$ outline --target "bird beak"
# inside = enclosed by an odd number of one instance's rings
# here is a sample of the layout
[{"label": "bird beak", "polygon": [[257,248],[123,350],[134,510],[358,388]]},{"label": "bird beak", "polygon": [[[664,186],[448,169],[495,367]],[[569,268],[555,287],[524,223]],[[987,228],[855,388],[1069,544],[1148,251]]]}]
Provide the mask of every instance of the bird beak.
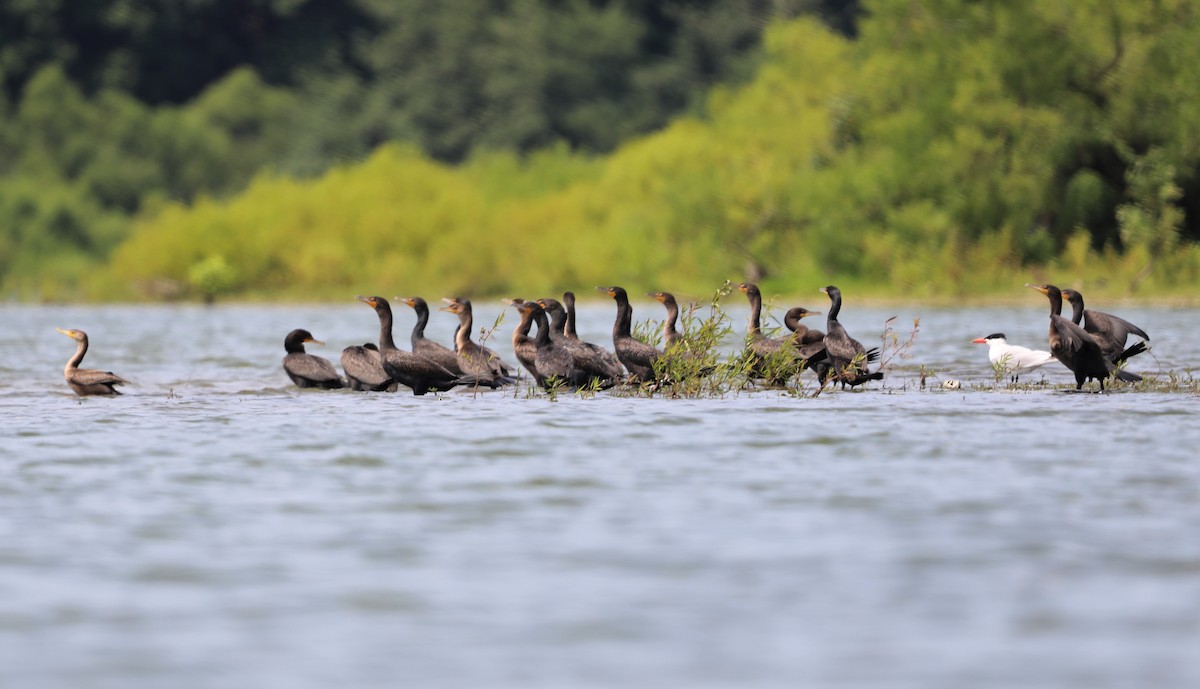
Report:
[{"label": "bird beak", "polygon": [[355,298],[373,307],[377,305],[376,301],[372,298],[359,295]]},{"label": "bird beak", "polygon": [[1036,290],[1045,295],[1048,295],[1048,290],[1045,285],[1037,285],[1026,283],[1025,286]]},{"label": "bird beak", "polygon": [[55,328],[56,331],[69,337],[73,337],[71,331],[60,328]]},{"label": "bird beak", "polygon": [[306,343],[309,343],[317,345],[324,346],[325,342],[310,338],[303,341]]},{"label": "bird beak", "polygon": [[822,312],[817,312],[809,311],[804,314],[804,318],[805,317],[809,316],[822,315]]},{"label": "bird beak", "polygon": [[404,303],[411,307],[415,307],[415,299],[413,298],[404,297],[396,296],[394,300]]},{"label": "bird beak", "polygon": [[823,293],[828,294],[828,291],[826,287],[822,287],[818,289],[820,290],[819,291]]},{"label": "bird beak", "polygon": [[986,339],[984,338],[977,338],[972,340],[972,343],[981,344],[986,343]]}]

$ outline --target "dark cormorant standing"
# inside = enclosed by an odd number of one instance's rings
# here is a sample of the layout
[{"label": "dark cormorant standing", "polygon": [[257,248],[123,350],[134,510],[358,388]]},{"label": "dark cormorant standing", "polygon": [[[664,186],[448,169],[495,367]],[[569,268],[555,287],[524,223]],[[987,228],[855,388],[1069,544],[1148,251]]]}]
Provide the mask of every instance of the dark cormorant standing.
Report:
[{"label": "dark cormorant standing", "polygon": [[548,319],[550,331],[549,336],[557,347],[569,353],[573,357],[575,371],[580,372],[589,377],[597,379],[603,385],[608,386],[620,380],[623,374],[620,362],[610,353],[596,345],[579,340],[577,336],[572,337],[568,333],[568,313],[560,302],[552,298],[537,299],[538,305],[542,307]]},{"label": "dark cormorant standing", "polygon": [[414,395],[424,395],[430,390],[445,391],[461,384],[471,384],[474,379],[457,375],[424,356],[401,350],[396,347],[393,337],[393,313],[387,300],[379,296],[358,297],[376,311],[380,324],[380,338],[379,347],[383,367],[391,379],[412,389]]},{"label": "dark cormorant standing", "polygon": [[607,293],[617,304],[617,312],[613,330],[614,348],[617,356],[636,382],[651,382],[655,380],[653,366],[662,353],[655,348],[638,340],[632,336],[632,309],[625,289],[618,286],[610,287],[597,287],[597,290]]},{"label": "dark cormorant standing", "polygon": [[325,389],[339,389],[345,387],[333,364],[326,359],[305,352],[304,343],[325,344],[315,339],[310,332],[304,329],[294,329],[285,338],[284,345],[287,353],[283,359],[283,366],[290,379],[300,388],[315,387]]},{"label": "dark cormorant standing", "polygon": [[819,289],[831,298],[831,306],[827,316],[827,327],[824,340],[831,371],[822,381],[822,386],[826,379],[832,379],[844,385],[855,386],[871,380],[883,379],[883,373],[879,371],[872,373],[868,371],[867,363],[872,360],[872,354],[878,357],[878,349],[866,350],[861,343],[849,336],[845,329],[838,320],[842,303],[842,295],[837,287],[830,285]]},{"label": "dark cormorant standing", "polygon": [[368,342],[360,346],[351,346],[344,349],[341,356],[341,365],[350,389],[358,391],[395,391],[396,383],[390,377],[383,368],[381,354],[376,344]]},{"label": "dark cormorant standing", "polygon": [[461,375],[463,373],[454,350],[448,348],[425,336],[425,331],[430,313],[427,303],[422,297],[395,297],[413,309],[417,316],[417,321],[412,330],[411,337],[411,345],[413,353],[427,357],[453,373]]},{"label": "dark cormorant standing", "polygon": [[1103,393],[1107,377],[1114,375],[1120,380],[1135,382],[1141,380],[1140,376],[1119,369],[1104,355],[1100,346],[1082,327],[1061,316],[1062,294],[1055,285],[1026,285],[1047,296],[1051,305],[1049,335],[1050,353],[1075,374],[1078,391],[1088,379],[1096,379]]},{"label": "dark cormorant standing", "polygon": [[527,317],[537,324],[538,330],[534,339],[535,350],[535,379],[541,387],[549,389],[558,384],[576,387],[586,384],[589,380],[587,373],[576,369],[575,358],[569,350],[551,337],[552,327],[542,306],[537,301],[524,301],[517,305],[523,320]]},{"label": "dark cormorant standing", "polygon": [[455,334],[455,353],[458,358],[459,367],[466,374],[473,376],[478,385],[494,388],[515,383],[516,379],[510,375],[508,367],[495,352],[472,341],[473,316],[471,303],[468,299],[454,298],[447,298],[442,300],[448,304],[440,310],[456,314],[460,322]]},{"label": "dark cormorant standing", "polygon": [[512,346],[514,354],[518,360],[540,385],[541,378],[536,366],[537,346],[534,339],[529,334],[533,321],[533,310],[522,306],[527,303],[523,298],[505,299],[506,303],[516,308],[520,316],[520,320],[512,335]]},{"label": "dark cormorant standing", "polygon": [[819,330],[810,328],[801,322],[804,317],[821,315],[820,312],[810,311],[803,307],[793,307],[786,312],[783,319],[784,324],[793,334],[791,339],[806,367],[816,371],[819,377],[828,371],[830,365],[824,344],[825,333]]},{"label": "dark cormorant standing", "polygon": [[128,384],[128,381],[109,371],[104,371],[78,368],[88,350],[89,343],[87,334],[83,330],[55,328],[57,332],[64,334],[77,342],[77,348],[75,353],[68,361],[64,369],[64,377],[70,388],[79,396],[113,396],[122,394],[113,386]]},{"label": "dark cormorant standing", "polygon": [[624,374],[624,370],[618,358],[611,352],[596,344],[583,341],[579,338],[576,329],[576,312],[575,308],[576,296],[572,291],[565,291],[563,295],[563,304],[565,308],[566,317],[563,334],[568,341],[581,344],[591,354],[588,368],[596,377],[619,381]]},{"label": "dark cormorant standing", "polygon": [[662,326],[664,352],[671,348],[685,344],[683,335],[676,328],[679,316],[679,308],[675,297],[671,293],[663,292],[653,292],[646,294],[664,305],[668,316]]},{"label": "dark cormorant standing", "polygon": [[761,331],[761,319],[762,301],[760,289],[754,283],[738,283],[738,289],[747,295],[750,305],[750,311],[747,323],[747,348],[755,360],[750,372],[756,377],[770,377],[772,383],[779,385],[785,384],[790,377],[800,371],[802,362],[797,349],[793,346],[792,337],[778,338],[770,338]]},{"label": "dark cormorant standing", "polygon": [[1126,349],[1125,345],[1129,335],[1133,334],[1147,341],[1151,338],[1146,333],[1135,325],[1117,316],[1085,308],[1083,296],[1077,290],[1063,289],[1060,294],[1072,305],[1072,322],[1083,327],[1099,345],[1104,356],[1112,362],[1118,364],[1135,355],[1148,350],[1145,342],[1138,342]]}]

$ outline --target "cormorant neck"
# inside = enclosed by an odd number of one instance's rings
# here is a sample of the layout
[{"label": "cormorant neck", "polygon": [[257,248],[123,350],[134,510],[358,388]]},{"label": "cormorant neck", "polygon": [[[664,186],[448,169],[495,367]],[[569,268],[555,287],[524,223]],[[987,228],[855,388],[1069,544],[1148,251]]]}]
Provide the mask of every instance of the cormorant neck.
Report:
[{"label": "cormorant neck", "polygon": [[[85,338],[77,341],[77,348],[75,353],[69,360],[66,365],[66,370],[70,370],[77,369],[79,365],[82,361],[88,349],[88,340]],[[303,349],[301,346],[301,352]]]},{"label": "cormorant neck", "polygon": [[758,335],[761,330],[761,309],[762,305],[761,294],[752,292],[748,294],[751,308],[748,320],[748,334],[753,335]]},{"label": "cormorant neck", "polygon": [[551,342],[550,333],[550,328],[544,311],[535,310],[531,312],[532,318],[537,321],[538,331],[536,335],[535,342],[538,347],[550,346]]},{"label": "cormorant neck", "polygon": [[563,292],[563,305],[567,310],[567,324],[562,333],[573,340],[579,340],[579,333],[575,332],[575,292]]},{"label": "cormorant neck", "polygon": [[1046,296],[1048,296],[1051,308],[1051,316],[1061,316],[1062,306],[1062,301],[1061,294],[1056,292],[1051,292]]},{"label": "cormorant neck", "polygon": [[614,337],[631,337],[632,321],[632,310],[627,297],[619,295],[615,298],[617,305],[617,316],[614,325],[613,333]]},{"label": "cormorant neck", "polygon": [[1072,308],[1072,321],[1077,325],[1081,323],[1085,307],[1082,297],[1079,297],[1071,302]]},{"label": "cormorant neck", "polygon": [[424,339],[424,332],[430,315],[427,305],[417,300],[413,307],[417,317],[417,321],[412,330],[411,336],[414,346],[419,340]]},{"label": "cormorant neck", "polygon": [[376,310],[380,321],[380,330],[379,345],[381,351],[393,350],[397,349],[393,337],[393,315],[390,306],[385,306],[381,304]]},{"label": "cormorant neck", "polygon": [[[285,351],[288,353],[305,353],[305,349],[303,341],[298,337],[294,335],[289,335],[285,340]],[[76,357],[81,361],[83,352],[86,352],[86,345],[80,341],[80,351],[77,351]],[[75,364],[78,365],[78,360]]]},{"label": "cormorant neck", "polygon": [[667,318],[663,326],[664,340],[669,342],[673,336],[677,336],[676,324],[678,319],[679,310],[676,302],[672,300],[665,302],[667,313]]},{"label": "cormorant neck", "polygon": [[461,351],[466,343],[470,343],[471,332],[473,325],[473,317],[472,312],[468,309],[458,314],[460,323],[459,327],[455,333],[455,342],[457,349]]},{"label": "cormorant neck", "polygon": [[831,306],[827,317],[827,321],[836,321],[839,314],[842,303],[842,297],[839,291],[834,293],[836,294],[831,295]]},{"label": "cormorant neck", "polygon": [[550,328],[552,333],[560,335],[564,334],[566,330],[566,325],[568,321],[568,314],[566,310],[562,308],[555,308],[550,314]]}]

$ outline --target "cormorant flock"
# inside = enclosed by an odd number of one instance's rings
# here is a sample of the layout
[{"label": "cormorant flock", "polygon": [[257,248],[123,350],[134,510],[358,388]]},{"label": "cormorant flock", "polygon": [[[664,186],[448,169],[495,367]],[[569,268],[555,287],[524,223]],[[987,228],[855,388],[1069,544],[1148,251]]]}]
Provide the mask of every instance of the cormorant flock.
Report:
[{"label": "cormorant flock", "polygon": [[[680,312],[675,296],[666,292],[647,293],[666,307],[661,349],[634,337],[631,302],[624,287],[597,287],[616,302],[611,351],[600,345],[581,341],[575,330],[575,293],[565,291],[561,302],[553,298],[504,300],[520,314],[512,336],[513,353],[538,386],[547,389],[605,389],[620,385],[658,385],[677,375],[708,376],[715,369],[677,328]],[[425,337],[429,305],[420,297],[395,297],[417,314],[409,351],[394,343],[392,305],[381,296],[358,296],[376,312],[380,328],[378,342],[348,347],[341,353],[342,376],[329,360],[305,352],[305,343],[322,344],[306,329],[294,329],[284,337],[283,369],[297,387],[392,392],[403,386],[417,395],[459,387],[498,388],[518,383],[518,372],[491,349],[471,339],[473,324],[471,301],[461,298],[445,299],[441,310],[455,314],[460,319],[450,348]],[[1046,295],[1051,305],[1047,352],[1008,344],[1002,332],[972,340],[989,346],[990,363],[1014,382],[1022,374],[1057,360],[1075,374],[1077,391],[1094,379],[1102,392],[1108,379],[1137,383],[1142,377],[1123,369],[1124,361],[1147,350],[1148,335],[1132,323],[1107,313],[1086,309],[1080,292],[1048,285],[1026,285]],[[833,284],[819,289],[831,299],[824,332],[804,326],[802,319],[821,314],[799,306],[788,310],[783,320],[790,333],[773,339],[761,330],[762,295],[756,284],[742,282],[735,287],[749,299],[750,311],[746,331],[746,375],[780,386],[807,369],[814,372],[821,387],[830,384],[853,387],[884,378],[882,370],[869,370],[880,358],[879,348],[866,349],[838,320],[843,302],[841,291]],[[88,350],[88,337],[82,330],[57,330],[78,342],[76,351],[66,364],[63,377],[78,396],[120,395],[116,387],[129,382],[112,372],[78,368]],[[1062,316],[1063,299],[1072,306],[1072,319]],[[1126,348],[1129,334],[1142,339]],[[673,360],[696,365],[671,367]]]}]

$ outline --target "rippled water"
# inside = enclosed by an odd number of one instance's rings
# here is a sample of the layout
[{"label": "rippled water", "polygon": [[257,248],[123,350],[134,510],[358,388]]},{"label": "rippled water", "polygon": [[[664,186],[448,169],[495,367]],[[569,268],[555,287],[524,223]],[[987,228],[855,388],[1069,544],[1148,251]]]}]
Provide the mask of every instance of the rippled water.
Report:
[{"label": "rippled water", "polygon": [[[1016,343],[1045,346],[1045,305],[1034,295],[1028,308],[925,311],[916,343],[883,384],[811,398],[765,390],[700,400],[560,396],[556,402],[521,391],[427,395],[296,391],[280,369],[283,335],[304,326],[331,345],[320,352],[336,362],[342,347],[374,339],[373,313],[361,306],[0,308],[0,687],[517,687],[620,686],[921,687],[1200,687],[1200,433],[1196,395],[1119,390],[1109,395],[1076,395],[1050,389],[981,389],[991,378],[984,348],[969,339],[1002,330]],[[1194,310],[1115,309],[1152,333],[1155,348],[1133,370],[1182,372],[1196,367]],[[60,378],[73,346],[55,327],[85,328],[93,340],[87,364],[113,370],[138,383],[122,398],[78,400]],[[869,344],[890,315],[904,336],[917,312],[848,307],[842,323]],[[612,305],[596,303],[580,313],[584,337],[607,343]],[[449,315],[436,313],[429,333],[445,342],[454,325]],[[490,322],[501,306],[478,303],[477,320]],[[510,315],[494,347],[507,356]],[[1049,383],[1071,381],[1064,369],[1047,368]],[[920,366],[933,371],[926,391],[916,384]],[[411,314],[399,312],[398,335],[411,327]],[[936,387],[946,379],[963,380],[963,391]],[[636,319],[659,315],[638,304]]]}]

